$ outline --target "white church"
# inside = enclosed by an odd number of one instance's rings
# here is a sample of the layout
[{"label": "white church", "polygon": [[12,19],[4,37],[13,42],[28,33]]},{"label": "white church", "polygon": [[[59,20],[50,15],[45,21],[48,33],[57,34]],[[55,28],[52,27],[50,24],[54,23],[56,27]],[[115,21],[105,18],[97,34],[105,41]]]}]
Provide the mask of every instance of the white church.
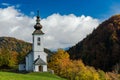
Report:
[{"label": "white church", "polygon": [[33,43],[32,50],[26,55],[24,63],[20,63],[19,66],[19,71],[23,71],[34,72],[46,72],[47,70],[47,55],[44,51],[43,44],[43,38],[44,34],[41,29],[42,29],[42,25],[40,23],[39,11],[37,17],[36,21],[36,25],[34,26],[35,30],[32,35],[33,37]]}]

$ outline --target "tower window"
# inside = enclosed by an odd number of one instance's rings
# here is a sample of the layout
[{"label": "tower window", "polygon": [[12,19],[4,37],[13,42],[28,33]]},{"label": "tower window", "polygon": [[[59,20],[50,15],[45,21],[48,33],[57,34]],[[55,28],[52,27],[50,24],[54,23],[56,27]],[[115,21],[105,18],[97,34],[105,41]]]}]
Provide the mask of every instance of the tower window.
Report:
[{"label": "tower window", "polygon": [[39,45],[40,45],[40,42],[36,43]]},{"label": "tower window", "polygon": [[40,41],[40,37],[38,37],[38,41]]},{"label": "tower window", "polygon": [[40,45],[40,37],[38,37],[37,40],[37,45]]}]

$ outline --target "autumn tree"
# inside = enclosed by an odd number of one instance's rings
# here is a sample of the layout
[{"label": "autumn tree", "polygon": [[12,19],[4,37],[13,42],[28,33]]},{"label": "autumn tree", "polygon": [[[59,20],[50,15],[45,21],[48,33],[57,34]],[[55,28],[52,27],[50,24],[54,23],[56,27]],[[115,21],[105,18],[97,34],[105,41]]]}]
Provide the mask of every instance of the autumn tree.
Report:
[{"label": "autumn tree", "polygon": [[1,50],[0,53],[0,66],[3,67],[3,66],[5,67],[3,68],[8,67],[10,55],[9,50],[5,49],[7,50]]},{"label": "autumn tree", "polygon": [[98,72],[100,80],[106,80],[107,79],[106,76],[105,72],[101,70],[98,70]]},{"label": "autumn tree", "polygon": [[18,54],[14,51],[12,51],[10,55],[9,62],[8,66],[12,67],[16,67],[16,66],[18,62],[17,58],[18,56]]},{"label": "autumn tree", "polygon": [[13,51],[12,52],[7,49],[4,49],[0,50],[0,68],[11,68],[16,66],[17,64],[17,53]]},{"label": "autumn tree", "polygon": [[77,60],[71,61],[69,58],[69,54],[63,50],[61,49],[60,49],[52,56],[48,65],[50,69],[54,70],[55,73],[60,76],[66,78],[70,80],[99,80],[99,76],[97,72],[97,71],[92,68],[90,68],[86,67],[82,61],[83,60]]},{"label": "autumn tree", "polygon": [[50,61],[48,65],[49,68],[54,70],[55,73],[59,75],[65,75],[66,70],[66,66],[70,63],[69,54],[63,50],[62,49],[58,49],[58,50],[50,59]]}]

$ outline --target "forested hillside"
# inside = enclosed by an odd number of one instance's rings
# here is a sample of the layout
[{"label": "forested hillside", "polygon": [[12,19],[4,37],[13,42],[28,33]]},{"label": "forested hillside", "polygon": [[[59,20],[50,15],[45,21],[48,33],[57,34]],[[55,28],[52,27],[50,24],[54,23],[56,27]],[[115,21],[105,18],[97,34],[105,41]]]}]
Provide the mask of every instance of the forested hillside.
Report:
[{"label": "forested hillside", "polygon": [[84,63],[88,65],[93,66],[98,69],[100,68],[101,69],[105,71],[112,71],[117,69],[117,71],[120,71],[120,15],[116,15],[114,16],[113,16],[99,25],[92,33],[92,34],[89,35],[83,40],[74,46],[69,49],[68,51],[70,54],[71,59],[82,59]]}]

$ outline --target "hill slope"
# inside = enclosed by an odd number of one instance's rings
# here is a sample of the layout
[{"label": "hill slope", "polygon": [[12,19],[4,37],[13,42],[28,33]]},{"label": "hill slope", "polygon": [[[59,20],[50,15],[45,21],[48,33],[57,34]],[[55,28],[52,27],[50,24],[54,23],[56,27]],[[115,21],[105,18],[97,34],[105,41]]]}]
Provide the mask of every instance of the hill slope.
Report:
[{"label": "hill slope", "polygon": [[66,80],[55,75],[48,73],[33,73],[25,74],[21,74],[6,72],[0,72],[0,80]]},{"label": "hill slope", "polygon": [[0,69],[6,68],[4,69],[8,68],[12,68],[17,66],[15,65],[19,64],[17,63],[23,60],[25,56],[31,49],[31,44],[27,42],[24,42],[24,41],[9,37],[0,37]]},{"label": "hill slope", "polygon": [[15,52],[21,53],[25,52],[26,53],[27,51],[28,53],[31,48],[31,44],[27,42],[21,40],[15,39],[17,38],[7,37],[0,37],[0,49],[7,49],[13,51],[17,51]]},{"label": "hill slope", "polygon": [[85,39],[69,49],[68,52],[70,53],[71,59],[82,59],[85,64],[95,66],[93,67],[99,68],[105,71],[111,71],[114,65],[118,64],[119,62],[120,64],[120,15],[116,15],[114,16],[100,24],[97,29],[94,30],[92,34],[88,35]]},{"label": "hill slope", "polygon": [[[26,54],[30,51],[31,51],[32,47],[32,44],[21,40],[15,39],[17,38],[7,37],[0,37],[0,57],[1,55],[0,60],[0,68],[5,68],[5,65],[7,67],[16,65],[17,64],[19,63],[17,62],[21,62],[24,58]],[[53,54],[52,53],[50,50],[46,49],[43,50],[47,53],[48,53],[48,57]]]}]

